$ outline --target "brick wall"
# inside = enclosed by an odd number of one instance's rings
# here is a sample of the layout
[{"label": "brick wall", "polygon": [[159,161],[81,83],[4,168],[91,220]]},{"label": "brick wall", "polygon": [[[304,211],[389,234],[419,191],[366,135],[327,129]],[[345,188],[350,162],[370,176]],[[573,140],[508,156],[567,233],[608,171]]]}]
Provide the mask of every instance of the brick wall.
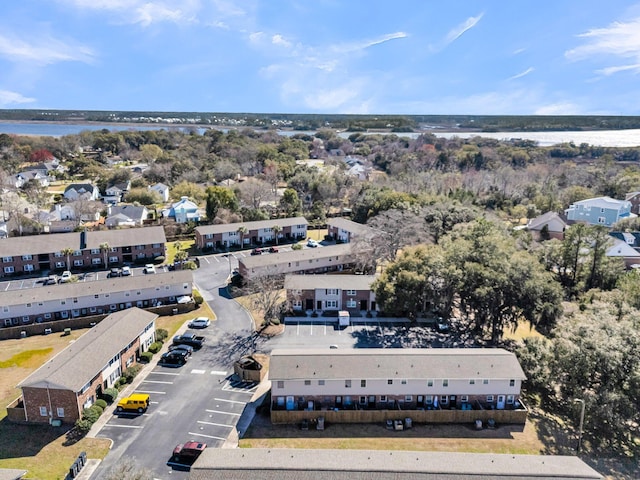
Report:
[{"label": "brick wall", "polygon": [[[50,407],[53,421],[58,419],[66,423],[74,423],[80,416],[77,398],[74,392],[67,390],[27,387],[23,387],[23,397],[25,408],[27,422],[32,423],[49,423],[50,419],[48,411]],[[42,416],[39,407],[45,407],[47,411],[47,416]],[[64,417],[58,416],[58,408],[64,408]]]}]

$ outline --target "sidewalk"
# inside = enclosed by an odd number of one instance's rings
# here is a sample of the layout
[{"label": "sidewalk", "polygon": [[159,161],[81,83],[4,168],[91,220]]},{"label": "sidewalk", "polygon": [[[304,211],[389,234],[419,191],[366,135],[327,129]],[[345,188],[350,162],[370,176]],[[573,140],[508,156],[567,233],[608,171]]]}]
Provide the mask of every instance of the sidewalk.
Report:
[{"label": "sidewalk", "polygon": [[262,403],[265,397],[271,389],[271,382],[268,377],[268,373],[259,385],[249,403],[246,404],[241,416],[236,425],[236,428],[232,430],[221,448],[238,448],[240,438],[242,438],[251,424],[256,414],[256,410]]}]

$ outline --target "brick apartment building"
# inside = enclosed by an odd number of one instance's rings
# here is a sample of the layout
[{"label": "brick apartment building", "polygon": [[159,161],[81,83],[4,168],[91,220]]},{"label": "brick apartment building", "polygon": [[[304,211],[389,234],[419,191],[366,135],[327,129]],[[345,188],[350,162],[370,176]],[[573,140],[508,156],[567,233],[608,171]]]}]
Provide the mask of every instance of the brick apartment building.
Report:
[{"label": "brick apartment building", "polygon": [[364,311],[375,311],[377,308],[375,300],[375,294],[371,289],[371,285],[376,277],[371,275],[286,275],[284,284],[288,304],[293,311],[312,310],[319,312],[344,310],[353,313]]}]

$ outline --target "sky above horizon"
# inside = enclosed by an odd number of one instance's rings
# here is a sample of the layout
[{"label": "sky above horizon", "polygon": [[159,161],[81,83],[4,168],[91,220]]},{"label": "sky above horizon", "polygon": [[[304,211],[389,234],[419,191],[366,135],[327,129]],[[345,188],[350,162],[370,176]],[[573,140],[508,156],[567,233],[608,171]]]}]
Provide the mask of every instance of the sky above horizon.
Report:
[{"label": "sky above horizon", "polygon": [[371,0],[23,0],[5,2],[0,22],[0,108],[202,112],[382,114],[569,115],[640,115],[640,1],[610,0],[515,1],[509,0],[450,1],[400,0],[396,2]]}]

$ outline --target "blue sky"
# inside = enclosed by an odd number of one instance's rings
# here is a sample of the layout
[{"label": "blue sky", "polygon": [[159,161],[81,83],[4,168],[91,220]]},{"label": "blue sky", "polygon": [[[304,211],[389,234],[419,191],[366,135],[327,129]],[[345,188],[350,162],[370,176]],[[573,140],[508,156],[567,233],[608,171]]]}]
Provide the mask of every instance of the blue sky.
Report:
[{"label": "blue sky", "polygon": [[438,2],[431,0],[24,0],[3,2],[0,27],[0,108],[287,113],[431,114],[589,114],[640,115],[640,2],[617,0],[490,0]]}]

